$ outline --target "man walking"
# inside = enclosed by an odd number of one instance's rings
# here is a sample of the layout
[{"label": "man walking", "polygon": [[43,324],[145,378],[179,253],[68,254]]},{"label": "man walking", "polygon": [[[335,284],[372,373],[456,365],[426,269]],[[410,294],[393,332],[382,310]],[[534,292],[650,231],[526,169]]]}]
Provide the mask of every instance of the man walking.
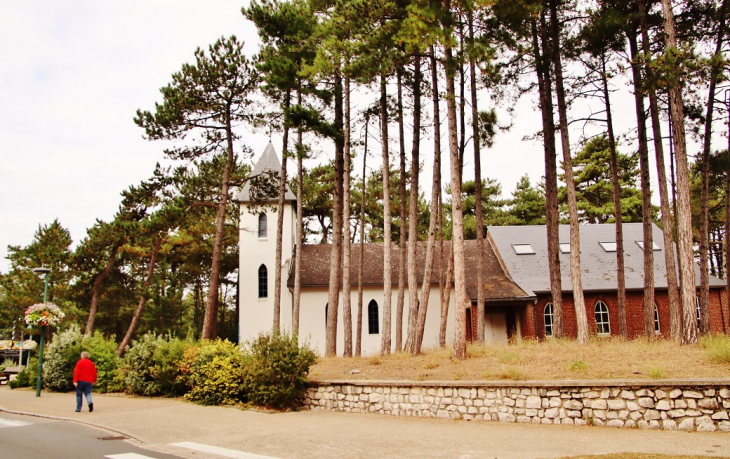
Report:
[{"label": "man walking", "polygon": [[74,374],[73,383],[76,389],[76,397],[77,403],[76,412],[80,412],[81,410],[83,398],[81,394],[85,395],[89,409],[89,412],[93,412],[93,406],[91,394],[92,388],[97,380],[97,371],[95,365],[89,358],[89,353],[85,351],[81,353],[81,358],[77,363],[75,367]]}]

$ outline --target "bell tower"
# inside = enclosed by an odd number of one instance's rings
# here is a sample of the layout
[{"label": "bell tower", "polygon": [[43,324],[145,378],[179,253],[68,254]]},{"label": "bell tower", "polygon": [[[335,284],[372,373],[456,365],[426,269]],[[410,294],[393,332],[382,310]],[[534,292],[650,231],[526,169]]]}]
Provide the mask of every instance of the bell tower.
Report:
[{"label": "bell tower", "polygon": [[[291,328],[292,314],[292,295],[287,286],[295,241],[295,197],[287,184],[283,210],[282,255],[281,266],[276,267],[276,249],[279,177],[281,169],[281,165],[273,145],[270,141],[251,174],[250,179],[236,198],[240,206],[239,249],[239,340],[243,342],[255,338],[259,333],[272,330],[273,323],[274,295],[276,269],[281,269],[281,325],[283,329]],[[269,194],[262,192],[265,187]],[[266,186],[256,186],[264,182]]]}]

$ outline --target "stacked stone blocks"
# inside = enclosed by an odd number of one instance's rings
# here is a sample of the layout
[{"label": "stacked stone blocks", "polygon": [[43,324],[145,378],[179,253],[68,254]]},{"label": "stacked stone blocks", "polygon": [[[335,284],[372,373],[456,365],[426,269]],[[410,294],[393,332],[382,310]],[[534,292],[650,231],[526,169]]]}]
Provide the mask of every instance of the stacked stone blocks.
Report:
[{"label": "stacked stone blocks", "polygon": [[730,432],[730,390],[728,385],[672,386],[648,387],[644,385],[628,387],[606,385],[584,386],[560,386],[556,387],[523,385],[505,386],[476,385],[397,383],[340,382],[336,383],[322,383],[310,388],[303,403],[308,409],[347,412],[374,413],[396,416],[422,417],[472,421],[492,421],[547,424],[563,424],[692,431],[718,431]]}]

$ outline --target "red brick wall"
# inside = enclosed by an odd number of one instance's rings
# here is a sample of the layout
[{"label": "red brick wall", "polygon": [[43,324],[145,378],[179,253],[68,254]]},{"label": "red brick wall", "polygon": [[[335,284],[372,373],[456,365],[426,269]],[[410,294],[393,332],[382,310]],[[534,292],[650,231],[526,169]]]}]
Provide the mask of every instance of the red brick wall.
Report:
[{"label": "red brick wall", "polygon": [[[590,335],[596,335],[595,306],[599,300],[604,302],[608,306],[611,336],[619,336],[619,324],[617,298],[615,292],[587,292],[584,297]],[[543,317],[545,305],[551,301],[549,295],[539,295],[536,310],[531,303],[521,315],[523,337],[536,337],[540,339],[545,339],[544,321]],[[710,317],[711,331],[715,333],[727,333],[730,329],[730,315],[727,304],[726,293],[724,289],[710,289]],[[628,338],[635,338],[644,335],[643,291],[627,291],[626,308]],[[668,338],[670,331],[670,316],[667,291],[656,290],[655,301],[659,312],[660,332],[659,337]],[[577,337],[577,326],[572,294],[563,294],[563,327],[566,337],[573,338]]]}]

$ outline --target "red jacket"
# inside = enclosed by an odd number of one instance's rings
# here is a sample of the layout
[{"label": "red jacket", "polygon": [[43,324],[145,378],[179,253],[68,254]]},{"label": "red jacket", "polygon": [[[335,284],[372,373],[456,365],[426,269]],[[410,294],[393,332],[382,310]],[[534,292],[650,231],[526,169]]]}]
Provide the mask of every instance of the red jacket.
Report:
[{"label": "red jacket", "polygon": [[74,374],[73,382],[76,383],[80,381],[93,383],[97,383],[97,371],[95,366],[93,362],[87,358],[83,358],[78,361],[75,367]]}]

